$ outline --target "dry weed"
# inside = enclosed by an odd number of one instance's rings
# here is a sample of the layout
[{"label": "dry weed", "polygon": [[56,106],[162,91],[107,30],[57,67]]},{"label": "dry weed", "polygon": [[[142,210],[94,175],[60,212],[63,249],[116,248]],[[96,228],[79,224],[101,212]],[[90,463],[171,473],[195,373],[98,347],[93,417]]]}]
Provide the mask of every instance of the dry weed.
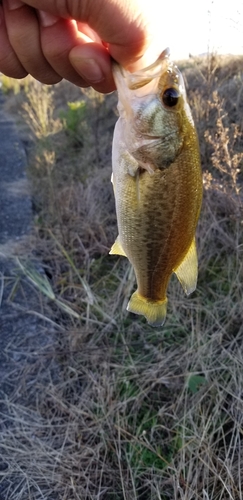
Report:
[{"label": "dry weed", "polygon": [[216,124],[213,130],[213,136],[208,129],[205,133],[205,139],[211,146],[213,150],[211,157],[212,166],[220,172],[221,176],[220,189],[229,194],[230,191],[235,193],[235,195],[239,195],[240,190],[240,186],[238,182],[238,177],[241,169],[243,157],[243,153],[235,151],[237,142],[241,136],[238,124],[231,123],[228,127],[224,120],[228,118],[228,114],[225,108],[224,100],[221,100],[216,90],[212,95],[212,100],[209,104],[210,109],[215,110],[216,114]]},{"label": "dry weed", "polygon": [[53,98],[53,92],[49,86],[44,86],[39,82],[33,79],[27,91],[27,101],[23,104],[24,116],[26,121],[30,128],[38,139],[44,138],[59,131],[61,127],[59,120],[54,119],[53,115],[54,111]]}]

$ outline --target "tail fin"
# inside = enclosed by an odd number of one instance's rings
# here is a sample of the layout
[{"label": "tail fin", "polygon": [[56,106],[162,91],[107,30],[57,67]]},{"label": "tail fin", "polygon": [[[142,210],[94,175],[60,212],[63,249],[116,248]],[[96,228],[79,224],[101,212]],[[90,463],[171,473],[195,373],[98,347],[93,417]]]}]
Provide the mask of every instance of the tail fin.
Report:
[{"label": "tail fin", "polygon": [[154,327],[163,325],[165,321],[167,308],[167,297],[163,300],[159,301],[154,301],[147,299],[143,297],[136,291],[135,291],[132,296],[127,306],[127,310],[136,314],[143,315],[145,316],[149,324]]}]

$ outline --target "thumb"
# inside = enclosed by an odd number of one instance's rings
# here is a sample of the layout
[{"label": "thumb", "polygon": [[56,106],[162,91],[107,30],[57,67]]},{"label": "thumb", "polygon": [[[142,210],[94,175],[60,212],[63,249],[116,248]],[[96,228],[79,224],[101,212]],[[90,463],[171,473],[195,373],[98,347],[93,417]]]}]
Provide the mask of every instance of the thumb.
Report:
[{"label": "thumb", "polygon": [[86,23],[96,32],[107,47],[110,54],[115,60],[125,67],[129,67],[129,69],[136,69],[136,62],[143,56],[151,42],[153,29],[153,20],[151,23],[151,13],[154,9],[152,4],[156,4],[156,0],[58,0],[24,0],[25,3],[35,8],[49,12],[57,16]]}]

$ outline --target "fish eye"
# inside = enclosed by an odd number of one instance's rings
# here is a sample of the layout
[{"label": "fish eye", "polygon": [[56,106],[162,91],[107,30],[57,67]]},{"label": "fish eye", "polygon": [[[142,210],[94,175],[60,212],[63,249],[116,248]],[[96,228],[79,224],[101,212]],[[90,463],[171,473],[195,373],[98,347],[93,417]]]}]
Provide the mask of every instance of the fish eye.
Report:
[{"label": "fish eye", "polygon": [[168,107],[174,107],[178,102],[180,95],[178,91],[174,88],[169,88],[164,91],[162,98],[163,103]]}]

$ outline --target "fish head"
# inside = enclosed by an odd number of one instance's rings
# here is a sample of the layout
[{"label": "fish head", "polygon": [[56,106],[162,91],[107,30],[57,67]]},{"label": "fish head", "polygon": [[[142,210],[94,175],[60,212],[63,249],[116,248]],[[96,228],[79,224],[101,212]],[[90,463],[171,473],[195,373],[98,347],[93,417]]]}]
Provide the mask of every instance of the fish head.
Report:
[{"label": "fish head", "polygon": [[175,159],[181,150],[189,133],[195,135],[195,129],[189,106],[186,97],[186,92],[182,74],[174,63],[170,61],[168,48],[159,57],[156,62],[144,69],[134,73],[130,73],[114,62],[113,69],[114,77],[118,92],[118,109],[121,122],[122,139],[128,152],[138,161],[140,167],[144,168],[151,172],[158,168],[162,169],[168,167]]}]

